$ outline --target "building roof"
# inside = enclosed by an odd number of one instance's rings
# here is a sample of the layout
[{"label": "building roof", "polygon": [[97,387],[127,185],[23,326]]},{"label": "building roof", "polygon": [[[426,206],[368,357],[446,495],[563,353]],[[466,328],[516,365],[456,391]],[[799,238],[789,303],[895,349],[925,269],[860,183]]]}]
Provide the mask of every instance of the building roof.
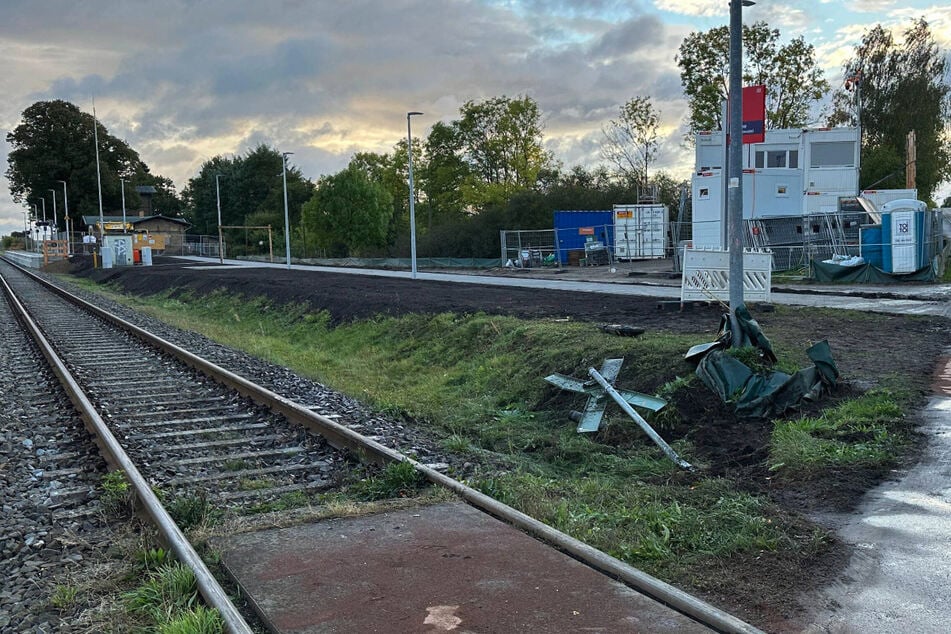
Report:
[{"label": "building roof", "polygon": [[[150,216],[126,215],[126,222],[134,226],[152,220],[163,220],[182,225],[187,227],[192,225],[183,218],[169,217],[159,214]],[[98,225],[100,218],[98,215],[82,215],[83,224],[88,226],[93,225]],[[103,221],[107,223],[121,223],[124,218],[120,215],[103,215]]]},{"label": "building roof", "polygon": [[149,185],[143,185],[141,186],[136,186],[135,190],[138,194],[153,195],[157,193],[156,187]]}]

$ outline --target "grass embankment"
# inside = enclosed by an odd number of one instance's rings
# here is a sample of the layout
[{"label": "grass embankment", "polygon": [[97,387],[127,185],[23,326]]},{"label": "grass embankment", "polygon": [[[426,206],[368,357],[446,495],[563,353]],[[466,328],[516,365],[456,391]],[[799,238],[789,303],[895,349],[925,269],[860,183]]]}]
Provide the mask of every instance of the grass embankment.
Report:
[{"label": "grass embankment", "polygon": [[[684,475],[622,415],[614,413],[598,435],[577,435],[566,410],[582,408],[584,398],[557,392],[542,380],[553,371],[580,377],[607,358],[625,357],[619,385],[650,394],[705,389],[682,359],[685,350],[704,337],[653,333],[634,339],[601,334],[589,324],[555,320],[526,320],[478,314],[382,318],[331,327],[326,316],[284,306],[274,311],[266,303],[216,295],[195,300],[183,297],[120,298],[124,302],[177,326],[200,332],[221,342],[285,366],[396,415],[405,414],[433,430],[448,451],[469,454],[484,470],[471,484],[541,520],[649,572],[674,580],[680,568],[709,558],[767,551],[813,553],[823,545],[824,534],[794,528],[770,502],[724,479]],[[889,450],[896,441],[889,417],[899,417],[895,398],[880,392],[810,420],[776,423],[770,464],[778,476],[820,477],[824,469],[891,461]],[[801,350],[784,354],[781,342],[776,347],[785,366],[803,366]],[[672,446],[687,459],[693,460],[690,443],[676,440]],[[654,418],[658,426],[678,421],[675,411]]]}]

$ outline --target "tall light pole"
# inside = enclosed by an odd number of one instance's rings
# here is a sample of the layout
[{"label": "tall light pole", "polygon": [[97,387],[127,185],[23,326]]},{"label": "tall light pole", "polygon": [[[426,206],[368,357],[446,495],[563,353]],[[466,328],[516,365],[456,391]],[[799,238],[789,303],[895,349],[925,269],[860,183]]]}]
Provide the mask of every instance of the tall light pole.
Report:
[{"label": "tall light pole", "polygon": [[125,191],[124,187],[126,180],[121,178],[120,177],[121,190],[122,212],[122,216],[123,234],[127,233],[126,226],[126,212]]},{"label": "tall light pole", "polygon": [[58,235],[58,219],[57,212],[56,195],[56,191],[57,190],[53,189],[48,190],[51,191],[53,200],[54,227],[54,233]]},{"label": "tall light pole", "polygon": [[744,273],[743,250],[744,246],[743,229],[742,114],[742,7],[756,4],[750,0],[730,0],[730,46],[729,83],[730,117],[729,125],[730,143],[728,156],[729,245],[729,304],[731,316],[732,347],[741,347],[741,335],[736,311],[744,305],[743,281]]},{"label": "tall light pole", "polygon": [[64,205],[65,221],[67,236],[67,255],[71,255],[71,239],[70,220],[68,206],[67,183],[65,180],[59,180],[55,182],[63,184],[64,198]]},{"label": "tall light pole", "polygon": [[407,135],[408,169],[409,202],[410,218],[411,244],[411,277],[416,280],[417,274],[416,247],[415,210],[413,172],[412,145],[411,122],[411,117],[421,115],[425,113],[415,111],[407,112]]},{"label": "tall light pole", "polygon": [[[223,244],[222,227],[221,208],[220,191],[219,180],[220,174],[216,173],[215,175],[217,206],[217,219],[219,243],[219,256],[220,264],[223,264]],[[285,180],[285,192],[286,190],[286,178]],[[285,196],[285,202],[286,200],[286,194]]]},{"label": "tall light pole", "polygon": [[291,269],[290,233],[289,226],[288,196],[287,189],[286,171],[287,157],[294,152],[282,152],[282,171],[284,194],[284,210],[285,232],[286,264],[287,268]]},{"label": "tall light pole", "polygon": [[93,98],[94,130],[95,160],[96,164],[99,213],[99,221],[100,235],[99,240],[100,254],[104,238],[104,218],[102,197],[101,174],[98,147],[98,125],[96,117],[95,104]]}]

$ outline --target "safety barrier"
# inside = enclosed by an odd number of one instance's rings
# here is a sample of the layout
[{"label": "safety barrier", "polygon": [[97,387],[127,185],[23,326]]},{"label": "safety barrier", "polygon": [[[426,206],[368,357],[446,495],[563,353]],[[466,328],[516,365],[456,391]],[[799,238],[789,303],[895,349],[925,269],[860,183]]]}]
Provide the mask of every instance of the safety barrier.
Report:
[{"label": "safety barrier", "polygon": [[[729,252],[717,249],[685,249],[684,256],[681,301],[704,300],[716,299],[723,301],[729,301]],[[772,254],[769,250],[744,250],[743,279],[743,294],[745,300],[762,301],[770,301]]]}]

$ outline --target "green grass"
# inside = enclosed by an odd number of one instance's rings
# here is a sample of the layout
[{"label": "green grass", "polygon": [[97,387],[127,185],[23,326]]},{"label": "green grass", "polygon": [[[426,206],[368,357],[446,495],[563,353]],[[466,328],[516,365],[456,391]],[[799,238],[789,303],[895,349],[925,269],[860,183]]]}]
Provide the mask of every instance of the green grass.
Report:
[{"label": "green grass", "polygon": [[[600,433],[580,436],[567,416],[569,409],[582,409],[585,397],[559,391],[542,380],[553,371],[587,378],[587,368],[612,357],[626,360],[616,384],[625,388],[668,397],[705,389],[682,358],[689,346],[709,340],[710,334],[693,336],[653,332],[634,339],[600,334],[591,324],[545,320],[526,320],[485,314],[385,317],[333,326],[326,314],[313,314],[298,306],[274,310],[265,302],[215,294],[197,299],[189,297],[116,298],[166,321],[285,366],[357,398],[395,416],[405,416],[432,430],[444,448],[461,453],[478,465],[474,482],[482,491],[634,565],[673,578],[677,567],[703,558],[774,549],[812,551],[816,539],[791,525],[764,499],[742,492],[728,481],[681,473],[618,408],[610,408]],[[843,407],[820,418],[822,422],[777,422],[770,465],[781,473],[818,473],[834,465],[862,465],[882,458],[902,434],[894,429],[894,410],[873,401]],[[352,487],[349,494],[365,500],[414,494],[419,484],[403,465],[396,464]],[[809,364],[800,341],[772,341],[781,369],[792,371]],[[662,428],[691,423],[663,410],[647,418]],[[685,460],[692,461],[690,443],[678,440],[671,445]],[[283,502],[261,506],[260,511],[279,510]]]},{"label": "green grass", "polygon": [[219,613],[202,605],[199,600],[197,582],[191,570],[177,562],[164,564],[149,573],[140,585],[122,595],[124,606],[129,613],[140,619],[143,624],[143,630],[169,634],[218,634],[224,631],[224,625]]},{"label": "green grass", "polygon": [[68,584],[60,584],[55,587],[50,599],[50,605],[63,613],[73,608],[77,600],[78,590],[74,585]]},{"label": "green grass", "polygon": [[360,499],[366,501],[374,501],[402,497],[413,497],[427,484],[425,479],[410,462],[393,462],[386,465],[378,474],[369,476],[351,486],[351,492]]},{"label": "green grass", "polygon": [[100,497],[100,502],[104,511],[110,515],[127,515],[133,510],[134,498],[132,488],[127,480],[123,471],[115,470],[103,475],[101,482],[102,491]]},{"label": "green grass", "polygon": [[717,479],[703,479],[690,486],[650,485],[615,476],[591,476],[584,478],[554,478],[518,472],[480,483],[480,489],[567,533],[625,561],[636,562],[639,567],[656,574],[678,565],[704,557],[726,557],[737,552],[775,549],[781,545],[791,545],[793,541],[769,516],[769,505],[764,500],[735,490],[729,482]]},{"label": "green grass", "polygon": [[844,467],[883,468],[893,464],[907,438],[906,430],[902,429],[904,414],[902,405],[907,399],[887,390],[874,390],[860,397],[825,411],[819,416],[776,422],[771,437],[770,470],[790,475],[817,477],[826,469]]},{"label": "green grass", "polygon": [[197,494],[191,493],[176,497],[165,503],[166,509],[179,527],[184,531],[199,527],[212,525],[221,519],[222,513],[215,508],[212,502],[208,498],[203,492]]}]

